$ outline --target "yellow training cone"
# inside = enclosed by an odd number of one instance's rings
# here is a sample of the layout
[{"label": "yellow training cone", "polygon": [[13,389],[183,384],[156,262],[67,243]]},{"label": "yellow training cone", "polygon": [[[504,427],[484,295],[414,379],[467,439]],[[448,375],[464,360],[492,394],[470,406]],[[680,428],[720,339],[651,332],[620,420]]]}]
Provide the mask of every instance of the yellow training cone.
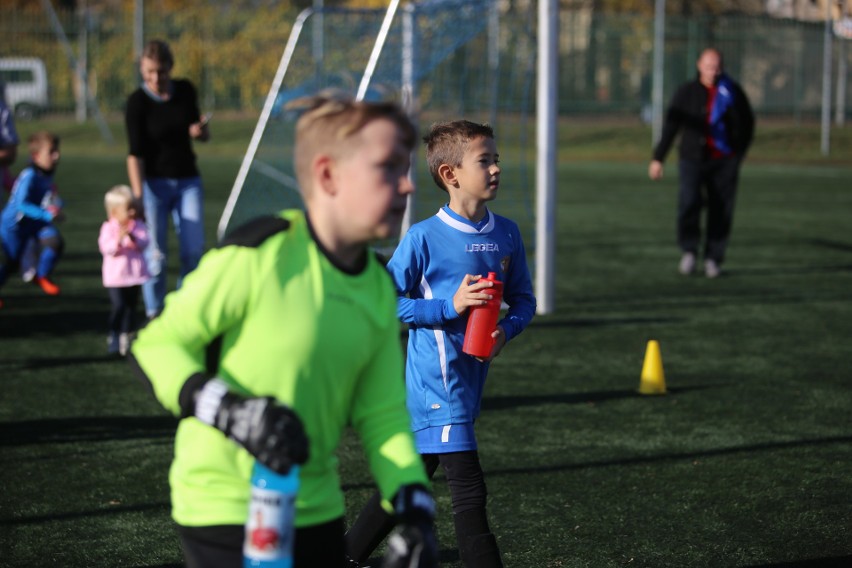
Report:
[{"label": "yellow training cone", "polygon": [[649,340],[647,344],[638,392],[645,395],[662,394],[666,393],[665,379],[660,351],[659,341],[655,340]]}]

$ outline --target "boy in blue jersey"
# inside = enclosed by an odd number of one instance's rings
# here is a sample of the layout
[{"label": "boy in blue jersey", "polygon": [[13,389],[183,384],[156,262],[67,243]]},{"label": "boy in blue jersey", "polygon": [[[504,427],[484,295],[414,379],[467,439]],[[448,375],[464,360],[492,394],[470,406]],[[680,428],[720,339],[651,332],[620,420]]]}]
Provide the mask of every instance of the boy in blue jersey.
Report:
[{"label": "boy in blue jersey", "polygon": [[[486,204],[496,198],[501,171],[493,131],[489,126],[462,120],[435,124],[425,138],[429,171],[437,184],[451,199],[434,216],[414,225],[404,237],[387,265],[398,292],[398,317],[410,326],[406,366],[407,401],[417,446],[431,478],[440,464],[445,473],[452,497],[454,523],[461,559],[467,567],[502,567],[497,541],[490,530],[486,513],[486,489],[473,426],[479,414],[484,384],[490,362],[499,354],[507,342],[518,335],[531,321],[536,307],[524,247],[517,224],[488,210]],[[492,335],[496,343],[489,357],[481,360],[462,352],[469,307],[485,305],[489,297],[485,290],[494,284],[481,278],[493,271],[504,284],[503,300],[510,307]],[[367,559],[392,526],[392,520],[379,506],[378,496],[373,496],[347,535],[350,557],[359,563]]]},{"label": "boy in blue jersey", "polygon": [[23,170],[16,180],[7,204],[0,215],[0,238],[7,262],[0,267],[0,287],[4,284],[9,275],[17,270],[26,244],[30,239],[37,238],[42,248],[38,261],[37,272],[33,280],[47,295],[58,295],[61,289],[49,279],[64,247],[64,243],[54,224],[62,215],[59,209],[44,205],[44,199],[53,189],[53,175],[60,159],[58,135],[40,130],[29,137],[28,146],[31,157],[31,164]]}]

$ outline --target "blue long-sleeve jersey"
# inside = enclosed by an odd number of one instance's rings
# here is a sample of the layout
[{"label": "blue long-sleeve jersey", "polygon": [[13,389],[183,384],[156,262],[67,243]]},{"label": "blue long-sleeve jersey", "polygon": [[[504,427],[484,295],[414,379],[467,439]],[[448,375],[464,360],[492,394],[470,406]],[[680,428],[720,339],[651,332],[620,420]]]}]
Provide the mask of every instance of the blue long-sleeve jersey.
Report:
[{"label": "blue long-sleeve jersey", "polygon": [[493,271],[504,284],[503,301],[510,309],[498,323],[505,330],[507,342],[522,332],[533,317],[536,306],[524,247],[518,226],[511,220],[488,211],[484,222],[478,226],[452,212],[446,205],[434,216],[412,226],[387,264],[398,293],[398,317],[410,327],[406,365],[407,405],[412,418],[413,430],[450,424],[472,423],[479,416],[482,393],[489,365],[462,352],[468,312],[458,315],[453,306],[453,297],[466,274],[483,275]]},{"label": "blue long-sleeve jersey", "polygon": [[43,199],[53,189],[53,176],[31,164],[22,171],[16,180],[7,204],[0,216],[0,225],[7,230],[19,223],[22,219],[27,218],[47,223],[52,221],[54,215],[42,206]]}]

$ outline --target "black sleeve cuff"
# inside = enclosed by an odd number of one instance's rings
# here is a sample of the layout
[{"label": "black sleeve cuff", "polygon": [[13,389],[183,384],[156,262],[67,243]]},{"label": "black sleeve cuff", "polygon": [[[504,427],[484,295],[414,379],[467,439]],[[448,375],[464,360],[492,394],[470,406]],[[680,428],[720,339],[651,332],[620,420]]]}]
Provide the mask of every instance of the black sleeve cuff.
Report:
[{"label": "black sleeve cuff", "polygon": [[181,389],[178,400],[181,411],[180,418],[185,418],[194,415],[195,405],[195,398],[196,394],[210,378],[201,373],[195,373],[188,378]]}]

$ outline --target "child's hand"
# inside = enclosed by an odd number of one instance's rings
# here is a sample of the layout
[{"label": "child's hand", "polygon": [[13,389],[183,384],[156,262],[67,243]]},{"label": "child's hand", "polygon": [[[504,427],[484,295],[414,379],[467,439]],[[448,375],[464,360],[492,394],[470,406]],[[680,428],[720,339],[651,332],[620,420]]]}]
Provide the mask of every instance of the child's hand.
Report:
[{"label": "child's hand", "polygon": [[[486,280],[482,280],[482,275],[476,275],[466,274],[463,279],[461,284],[457,290],[453,297],[453,305],[456,312],[460,315],[469,307],[485,305],[492,295],[482,292],[482,290],[493,287],[493,282]],[[474,280],[475,283],[471,284]]]},{"label": "child's hand", "polygon": [[62,211],[60,207],[52,205],[47,207],[48,212],[52,215],[52,222],[60,222],[65,220],[65,215]]},{"label": "child's hand", "polygon": [[145,221],[144,209],[144,205],[141,198],[135,198],[134,196],[134,200],[128,208],[128,212],[129,216],[133,219],[139,220],[143,222]]},{"label": "child's hand", "polygon": [[489,362],[499,355],[506,343],[506,337],[504,329],[498,325],[494,332],[492,332],[491,336],[494,340],[494,345],[491,353],[488,358],[482,358],[476,357],[476,359],[482,362]]}]

